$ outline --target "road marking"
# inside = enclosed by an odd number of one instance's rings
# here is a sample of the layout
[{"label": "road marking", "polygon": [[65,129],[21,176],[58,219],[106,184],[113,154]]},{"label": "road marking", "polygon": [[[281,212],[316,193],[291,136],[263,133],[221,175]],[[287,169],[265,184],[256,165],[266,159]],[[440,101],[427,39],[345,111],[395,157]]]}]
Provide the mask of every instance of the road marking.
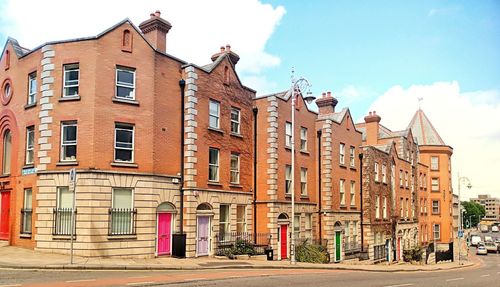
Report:
[{"label": "road marking", "polygon": [[150,281],[148,282],[135,282],[127,283],[127,285],[132,286],[137,285],[141,285],[152,284],[156,282]]},{"label": "road marking", "polygon": [[486,275],[482,275],[479,277],[489,277],[491,275],[488,274],[484,274]]},{"label": "road marking", "polygon": [[89,282],[96,281],[96,279],[82,279],[80,280],[72,280],[66,281],[64,282],[70,283],[85,282]]},{"label": "road marking", "polygon": [[386,287],[400,287],[409,286],[413,286],[414,284],[407,283],[407,284],[392,285],[383,286]]},{"label": "road marking", "polygon": [[452,279],[447,279],[446,282],[456,281],[460,280],[464,280],[464,278],[454,278]]},{"label": "road marking", "polygon": [[130,279],[138,279],[150,277],[151,276],[136,276],[132,277],[127,277]]}]

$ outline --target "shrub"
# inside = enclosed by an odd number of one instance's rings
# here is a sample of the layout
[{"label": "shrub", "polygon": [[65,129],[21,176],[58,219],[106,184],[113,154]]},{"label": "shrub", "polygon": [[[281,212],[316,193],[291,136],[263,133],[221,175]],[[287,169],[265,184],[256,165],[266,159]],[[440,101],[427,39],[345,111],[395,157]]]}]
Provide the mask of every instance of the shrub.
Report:
[{"label": "shrub", "polygon": [[251,256],[256,254],[255,248],[254,247],[252,243],[248,241],[240,239],[238,239],[234,245],[230,248],[229,248],[224,251],[224,255],[228,257],[230,259],[235,259],[237,254],[238,255],[247,255]]},{"label": "shrub", "polygon": [[296,259],[298,262],[321,263],[329,263],[329,255],[325,247],[321,245],[309,244],[307,240],[296,246]]},{"label": "shrub", "polygon": [[423,249],[421,246],[417,246],[412,249],[406,250],[403,251],[403,260],[406,262],[410,262],[415,261],[419,262],[422,261]]}]

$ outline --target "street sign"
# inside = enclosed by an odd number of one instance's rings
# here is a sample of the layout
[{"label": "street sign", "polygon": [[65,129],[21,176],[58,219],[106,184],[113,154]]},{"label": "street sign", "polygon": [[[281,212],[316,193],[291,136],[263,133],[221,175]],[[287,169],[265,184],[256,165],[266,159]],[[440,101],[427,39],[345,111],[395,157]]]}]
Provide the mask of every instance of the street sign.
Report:
[{"label": "street sign", "polygon": [[459,230],[458,233],[458,237],[461,238],[464,236],[464,231],[463,230]]}]

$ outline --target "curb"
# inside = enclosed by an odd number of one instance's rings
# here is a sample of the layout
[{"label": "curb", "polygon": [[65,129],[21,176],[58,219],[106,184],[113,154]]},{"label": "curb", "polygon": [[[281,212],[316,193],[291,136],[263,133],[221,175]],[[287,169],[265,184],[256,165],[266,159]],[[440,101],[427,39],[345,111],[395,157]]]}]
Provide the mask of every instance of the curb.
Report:
[{"label": "curb", "polygon": [[290,266],[268,265],[234,265],[212,266],[145,266],[146,265],[140,266],[116,265],[111,266],[95,265],[80,265],[76,264],[72,265],[67,264],[53,265],[26,265],[4,264],[0,264],[0,268],[5,269],[13,269],[26,270],[30,269],[43,270],[97,270],[101,271],[106,270],[149,270],[153,271],[196,270],[210,270],[241,269],[285,269],[332,270],[362,271],[369,272],[429,272],[453,270],[462,268],[466,268],[478,265],[480,263],[471,263],[473,262],[462,265],[447,267],[446,268],[440,267],[433,269],[420,268],[412,269],[399,268],[395,269],[376,269],[357,267],[355,265],[347,267],[348,266]]}]

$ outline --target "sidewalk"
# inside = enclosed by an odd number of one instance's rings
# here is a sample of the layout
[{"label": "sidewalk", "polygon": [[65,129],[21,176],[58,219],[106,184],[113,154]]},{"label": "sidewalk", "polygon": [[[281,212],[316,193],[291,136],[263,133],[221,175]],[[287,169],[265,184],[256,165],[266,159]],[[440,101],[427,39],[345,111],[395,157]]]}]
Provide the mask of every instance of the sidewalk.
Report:
[{"label": "sidewalk", "polygon": [[29,269],[61,269],[84,270],[192,270],[215,269],[281,269],[285,268],[300,269],[325,269],[382,272],[397,272],[428,271],[449,270],[459,268],[469,267],[478,264],[477,262],[466,262],[460,266],[456,263],[447,263],[434,265],[386,264],[369,265],[355,264],[323,264],[299,263],[292,265],[287,261],[239,260],[233,260],[208,257],[192,259],[177,259],[168,257],[145,259],[107,258],[92,258],[74,257],[74,265],[69,264],[71,258],[67,255],[44,253],[22,248],[8,246],[0,247],[0,268]]}]

